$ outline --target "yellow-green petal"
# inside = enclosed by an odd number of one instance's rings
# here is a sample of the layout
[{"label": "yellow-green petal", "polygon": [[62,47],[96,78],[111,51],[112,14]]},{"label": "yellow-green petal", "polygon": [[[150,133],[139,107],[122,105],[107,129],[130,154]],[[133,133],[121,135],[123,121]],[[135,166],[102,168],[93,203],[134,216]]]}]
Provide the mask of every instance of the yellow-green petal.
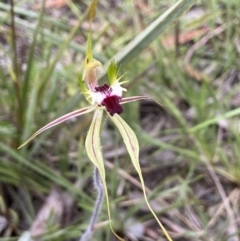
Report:
[{"label": "yellow-green petal", "polygon": [[148,201],[146,193],[145,186],[139,162],[139,146],[137,138],[134,132],[124,120],[117,114],[116,113],[113,117],[109,114],[108,114],[110,118],[114,123],[117,127],[121,134],[124,142],[126,146],[128,152],[131,158],[133,164],[139,176],[142,186],[144,197],[147,204],[147,205],[158,223],[166,237],[167,237],[168,241],[172,241],[172,240],[168,233],[160,221],[151,207]]},{"label": "yellow-green petal", "polygon": [[106,196],[107,207],[110,224],[110,228],[113,233],[119,240],[124,241],[124,240],[117,235],[114,231],[112,227],[111,220],[110,206],[109,201],[108,194],[105,177],[105,171],[101,148],[100,140],[101,124],[104,110],[99,108],[95,111],[94,116],[92,122],[87,135],[85,143],[87,154],[89,158],[97,168],[99,171],[104,188]]}]

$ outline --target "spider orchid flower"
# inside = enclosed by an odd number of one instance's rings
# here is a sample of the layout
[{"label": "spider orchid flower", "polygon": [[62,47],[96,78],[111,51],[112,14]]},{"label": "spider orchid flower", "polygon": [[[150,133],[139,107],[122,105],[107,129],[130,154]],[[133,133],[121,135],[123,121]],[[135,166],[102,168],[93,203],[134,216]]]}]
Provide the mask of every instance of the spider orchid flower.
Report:
[{"label": "spider orchid flower", "polygon": [[[64,115],[56,119],[44,126],[36,132],[26,141],[17,149],[19,149],[27,144],[37,136],[41,133],[61,123],[73,118],[95,111],[101,112],[106,111],[109,115],[110,118],[115,120],[117,117],[115,116],[121,117],[117,114],[121,114],[123,110],[122,105],[126,103],[144,99],[150,99],[149,97],[143,96],[138,96],[122,98],[122,92],[127,90],[121,87],[122,84],[126,82],[119,82],[120,78],[116,78],[117,65],[112,61],[108,70],[108,75],[111,82],[108,84],[104,84],[100,86],[95,82],[87,82],[89,89],[84,85],[84,80],[79,81],[82,92],[86,99],[91,105],[74,111]],[[88,73],[88,76],[92,76],[92,75]]]},{"label": "spider orchid flower", "polygon": [[[107,187],[105,177],[105,171],[100,142],[100,136],[103,113],[106,112],[108,116],[113,122],[119,130],[135,168],[139,176],[142,186],[144,197],[150,210],[169,241],[172,240],[152,209],[148,202],[145,189],[144,181],[143,179],[139,162],[139,146],[137,138],[134,132],[130,127],[120,116],[123,110],[122,105],[126,103],[144,99],[150,99],[149,97],[143,96],[137,96],[122,98],[122,93],[127,90],[121,86],[126,82],[120,82],[120,79],[124,76],[118,77],[118,72],[117,65],[112,61],[108,69],[108,76],[109,82],[99,86],[97,80],[102,70],[102,65],[96,59],[90,59],[90,61],[86,63],[83,73],[83,78],[79,78],[80,89],[86,99],[91,105],[87,107],[71,112],[58,118],[44,126],[31,136],[27,141],[22,144],[19,148],[23,147],[41,133],[46,130],[72,118],[92,112],[94,112],[94,116],[87,135],[85,143],[86,150],[89,158],[91,160],[98,170],[105,190],[109,219],[111,220],[110,209]],[[119,240],[123,240],[114,232],[110,221],[110,227],[113,233],[117,236]]]},{"label": "spider orchid flower", "polygon": [[41,133],[46,130],[72,118],[92,112],[94,112],[93,119],[86,138],[85,145],[88,157],[93,163],[99,172],[106,196],[106,200],[110,227],[115,236],[119,239],[123,241],[114,231],[112,227],[111,221],[110,206],[108,196],[107,186],[105,178],[105,170],[100,141],[100,135],[101,131],[103,114],[106,112],[108,116],[118,129],[122,137],[133,164],[139,176],[140,181],[142,185],[143,192],[146,203],[168,240],[169,241],[173,241],[154,212],[148,202],[144,183],[139,162],[139,146],[137,138],[134,132],[130,127],[120,116],[123,110],[122,105],[131,102],[144,99],[150,99],[149,97],[143,96],[136,96],[123,98],[123,92],[127,90],[121,86],[127,81],[120,82],[123,76],[118,77],[118,71],[117,66],[113,60],[108,69],[108,83],[101,85],[98,84],[98,79],[102,72],[102,64],[93,57],[91,49],[91,31],[88,37],[88,41],[86,57],[84,63],[84,68],[82,76],[79,76],[79,80],[80,88],[82,93],[90,104],[90,106],[71,112],[56,119],[44,126],[35,133],[25,142],[21,145],[18,149],[23,147]]}]

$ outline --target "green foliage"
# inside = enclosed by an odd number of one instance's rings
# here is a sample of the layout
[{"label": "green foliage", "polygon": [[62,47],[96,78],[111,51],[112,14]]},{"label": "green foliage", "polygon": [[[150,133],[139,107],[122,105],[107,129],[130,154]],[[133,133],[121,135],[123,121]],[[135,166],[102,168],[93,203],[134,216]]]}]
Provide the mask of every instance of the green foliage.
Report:
[{"label": "green foliage", "polygon": [[[154,209],[168,231],[175,232],[179,239],[189,240],[225,240],[239,236],[236,219],[239,209],[235,202],[238,198],[238,186],[240,182],[239,93],[239,44],[240,38],[238,28],[240,2],[236,1],[198,1],[194,7],[186,12],[195,1],[148,1],[147,7],[133,6],[132,1],[125,0],[120,6],[112,8],[106,1],[101,1],[96,20],[92,24],[93,55],[107,68],[112,58],[121,63],[121,69],[129,80],[127,96],[140,95],[149,96],[163,104],[162,109],[149,100],[144,100],[140,103],[124,105],[122,116],[136,133],[140,147],[140,162],[143,169],[143,177],[147,186],[146,190]],[[11,6],[5,3],[0,3],[1,38],[0,55],[0,217],[8,216],[14,222],[8,221],[7,226],[0,234],[3,240],[17,240],[32,224],[52,187],[57,186],[77,203],[73,208],[75,214],[62,225],[49,226],[41,240],[67,240],[79,238],[80,232],[85,230],[95,197],[91,193],[92,189],[87,181],[93,170],[85,152],[83,143],[90,125],[91,116],[87,115],[45,132],[37,138],[26,148],[21,150],[15,149],[33,132],[54,119],[69,112],[86,106],[85,98],[78,91],[77,73],[81,72],[85,54],[88,25],[88,10],[84,11],[89,1],[81,1],[80,5],[75,1],[68,1],[67,6],[54,10],[50,8],[43,14],[43,10],[35,8],[26,9],[25,1],[15,1],[14,11],[15,29],[15,40],[13,37],[10,11]],[[148,238],[161,238],[162,234],[151,225],[152,216],[144,205],[136,173],[122,144],[121,135],[108,124],[103,128],[102,141],[109,195],[111,199],[113,212],[113,220],[120,219],[114,230],[127,236],[130,229],[129,220],[141,226],[143,222],[151,232],[145,233]],[[109,231],[108,224],[103,222],[96,231],[97,240],[113,240]],[[103,210],[101,220],[108,220],[107,211]],[[230,207],[224,206],[227,196],[230,202]],[[226,212],[221,213],[221,207],[225,207]],[[16,46],[16,52],[14,56],[14,42]],[[57,17],[56,12],[60,13],[61,18]],[[28,1],[32,6],[35,1]]]}]

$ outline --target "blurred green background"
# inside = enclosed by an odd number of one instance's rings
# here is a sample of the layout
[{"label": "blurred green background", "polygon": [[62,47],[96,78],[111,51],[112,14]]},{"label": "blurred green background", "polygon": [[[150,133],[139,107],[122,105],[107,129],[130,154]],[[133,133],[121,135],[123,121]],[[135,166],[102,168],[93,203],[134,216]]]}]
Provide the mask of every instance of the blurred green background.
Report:
[{"label": "blurred green background", "polygon": [[[176,0],[100,0],[93,26],[93,48],[95,56],[106,68],[112,57],[120,62],[121,74],[126,73],[123,80],[128,80],[126,96],[141,95],[149,96],[163,105],[161,107],[151,100],[126,104],[122,116],[136,132],[140,146],[140,160],[150,203],[172,238],[179,241],[240,241],[240,215],[239,209],[240,197],[240,121],[239,117],[240,111],[240,0],[218,0],[180,1],[180,5],[170,11]],[[79,91],[77,74],[82,71],[86,40],[89,28],[87,9],[90,1],[84,0],[28,0],[6,0],[0,2],[0,223],[0,240],[30,240],[28,234],[40,235],[37,240],[78,240],[88,223],[96,195],[91,179],[93,167],[86,155],[84,142],[92,117],[91,113],[66,122],[42,134],[21,150],[16,148],[38,129],[59,116],[88,105]],[[119,235],[130,241],[165,240],[161,231],[145,205],[139,181],[118,131],[108,120],[103,129],[101,141],[106,164],[106,171],[114,228]],[[104,203],[92,240],[112,241],[117,239],[110,233],[106,208]],[[160,25],[154,26],[154,22],[161,19],[165,15]]]}]

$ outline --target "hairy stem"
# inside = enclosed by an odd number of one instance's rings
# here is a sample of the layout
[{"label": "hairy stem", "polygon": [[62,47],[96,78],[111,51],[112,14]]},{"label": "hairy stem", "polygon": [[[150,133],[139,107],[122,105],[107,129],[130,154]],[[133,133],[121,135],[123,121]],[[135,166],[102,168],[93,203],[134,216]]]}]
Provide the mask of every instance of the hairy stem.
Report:
[{"label": "hairy stem", "polygon": [[98,193],[95,203],[92,215],[88,226],[86,230],[83,234],[79,241],[88,241],[91,236],[93,232],[94,226],[98,218],[100,212],[104,197],[104,190],[100,175],[98,170],[95,166],[93,176],[94,186]]}]

